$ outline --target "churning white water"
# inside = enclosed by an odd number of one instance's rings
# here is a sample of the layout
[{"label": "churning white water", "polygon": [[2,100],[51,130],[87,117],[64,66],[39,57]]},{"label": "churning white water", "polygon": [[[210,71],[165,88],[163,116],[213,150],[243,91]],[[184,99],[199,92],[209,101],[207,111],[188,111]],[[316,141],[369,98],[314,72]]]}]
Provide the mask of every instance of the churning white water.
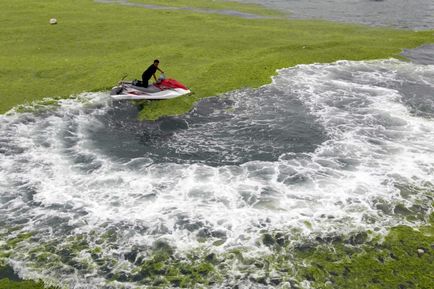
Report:
[{"label": "churning white water", "polygon": [[[147,248],[162,240],[172,246],[178,254],[201,248],[217,253],[241,246],[252,255],[266,254],[268,249],[258,241],[264,232],[294,232],[293,241],[325,235],[339,235],[368,230],[383,232],[390,226],[406,222],[402,211],[429,213],[431,206],[422,190],[434,182],[434,66],[391,60],[353,62],[341,61],[330,64],[300,65],[294,68],[280,70],[272,83],[256,90],[243,90],[204,100],[189,114],[174,118],[168,117],[155,122],[135,121],[136,109],[128,103],[112,103],[107,93],[87,93],[73,99],[59,101],[59,107],[31,113],[10,113],[0,116],[0,222],[1,228],[15,228],[14,234],[32,231],[32,238],[20,243],[10,257],[11,263],[22,275],[60,280],[73,288],[109,287],[111,273],[119,271],[128,272],[134,270],[134,263],[126,255],[134,248]],[[78,238],[91,247],[98,246],[108,261],[100,262],[94,260],[87,254],[80,255],[72,261],[64,256],[61,249],[76,243]],[[52,259],[39,263],[35,259],[47,249]],[[122,285],[136,287],[134,281]],[[111,286],[122,288],[121,282]]]}]

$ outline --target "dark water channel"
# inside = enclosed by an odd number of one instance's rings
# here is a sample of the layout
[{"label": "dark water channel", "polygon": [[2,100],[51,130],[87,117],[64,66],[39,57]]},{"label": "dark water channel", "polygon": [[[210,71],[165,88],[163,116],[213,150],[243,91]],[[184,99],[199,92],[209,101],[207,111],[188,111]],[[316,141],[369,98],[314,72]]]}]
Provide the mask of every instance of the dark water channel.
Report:
[{"label": "dark water channel", "polygon": [[302,104],[286,92],[272,87],[266,87],[256,90],[244,90],[229,95],[206,99],[198,103],[192,112],[182,117],[167,117],[154,122],[141,122],[136,120],[137,108],[122,102],[115,102],[113,108],[106,114],[98,117],[104,125],[93,131],[95,146],[101,148],[110,156],[129,159],[140,157],[151,157],[155,162],[200,163],[211,165],[241,164],[250,161],[276,161],[281,154],[288,152],[298,153],[303,152],[312,152],[318,144],[324,141],[325,136],[320,126],[315,122],[315,118],[308,114]]},{"label": "dark water channel", "polygon": [[430,0],[311,0],[307,1],[303,0],[237,0],[237,2],[262,4],[260,5],[290,13],[290,17],[310,19],[323,19],[349,23],[354,23],[365,24],[375,26],[383,26],[417,30],[434,29],[434,1]]},{"label": "dark water channel", "polygon": [[201,13],[214,14],[218,14],[231,16],[245,18],[268,18],[265,16],[250,13],[233,10],[227,9],[216,9],[206,8],[184,7],[170,6],[170,0],[167,6],[163,5],[147,4],[143,3],[131,2],[127,0],[93,0],[98,3],[109,4],[116,4],[126,6],[142,8],[154,10],[181,10],[197,12]]}]

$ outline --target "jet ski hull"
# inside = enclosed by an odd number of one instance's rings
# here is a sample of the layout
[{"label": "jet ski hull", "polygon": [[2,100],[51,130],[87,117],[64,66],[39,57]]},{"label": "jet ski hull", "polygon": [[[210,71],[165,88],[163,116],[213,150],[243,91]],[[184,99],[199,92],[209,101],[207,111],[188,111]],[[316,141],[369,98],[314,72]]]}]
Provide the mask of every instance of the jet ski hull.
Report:
[{"label": "jet ski hull", "polygon": [[172,79],[166,79],[158,83],[154,83],[146,88],[134,85],[129,81],[122,82],[117,86],[113,87],[111,94],[111,98],[115,100],[159,100],[170,99],[174,98],[191,93],[189,89],[182,84]]}]

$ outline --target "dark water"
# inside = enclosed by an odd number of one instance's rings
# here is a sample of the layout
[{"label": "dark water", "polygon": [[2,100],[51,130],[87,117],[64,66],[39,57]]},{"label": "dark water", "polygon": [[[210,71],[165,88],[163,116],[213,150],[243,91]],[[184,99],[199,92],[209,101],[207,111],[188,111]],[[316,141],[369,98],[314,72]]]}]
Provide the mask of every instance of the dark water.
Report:
[{"label": "dark water", "polygon": [[93,0],[97,3],[108,4],[116,4],[126,6],[135,7],[153,10],[183,10],[196,12],[200,13],[215,14],[227,15],[237,17],[254,19],[257,18],[267,18],[267,17],[250,13],[237,11],[236,10],[222,9],[199,8],[189,7],[182,7],[170,6],[170,2],[166,5],[161,5],[149,4],[134,2],[126,0]]},{"label": "dark water", "polygon": [[289,13],[291,17],[299,18],[318,19],[323,19],[349,23],[354,23],[365,24],[375,26],[383,26],[417,30],[434,29],[434,1],[430,0],[308,0],[237,0],[237,2],[246,3],[254,3],[263,5],[267,7],[280,10]]},{"label": "dark water", "polygon": [[[147,157],[152,158],[154,162],[197,163],[215,166],[222,165],[236,165],[251,161],[275,161],[283,154],[287,152],[299,153],[304,152],[312,152],[326,137],[320,125],[316,123],[314,118],[308,114],[303,106],[297,99],[287,96],[285,92],[273,87],[265,87],[257,90],[246,90],[230,95],[207,99],[200,102],[193,111],[185,116],[164,118],[154,122],[140,122],[136,120],[137,109],[123,102],[116,103],[113,109],[97,118],[105,125],[92,131],[94,138],[94,146],[102,148],[106,154],[116,157],[128,159],[140,157]],[[118,149],[122,146],[129,149]]]},{"label": "dark water", "polygon": [[407,49],[401,54],[404,56],[409,59],[414,63],[421,64],[430,65],[434,65],[434,45],[424,45],[415,49]]}]

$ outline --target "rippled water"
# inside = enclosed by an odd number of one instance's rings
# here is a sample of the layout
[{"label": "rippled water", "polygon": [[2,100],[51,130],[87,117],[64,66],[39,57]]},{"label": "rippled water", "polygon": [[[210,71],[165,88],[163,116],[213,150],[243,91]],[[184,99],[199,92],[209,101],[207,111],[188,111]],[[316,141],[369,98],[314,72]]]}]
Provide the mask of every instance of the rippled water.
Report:
[{"label": "rippled water", "polygon": [[208,99],[199,103],[193,112],[184,117],[174,118],[165,118],[153,123],[136,121],[136,108],[128,105],[124,102],[118,103],[105,114],[96,117],[97,121],[103,125],[92,129],[93,141],[92,146],[100,148],[104,154],[121,159],[129,160],[135,158],[149,158],[154,163],[164,163],[171,162],[179,164],[206,164],[211,166],[238,165],[251,161],[275,161],[283,154],[287,152],[311,152],[325,137],[320,125],[315,123],[315,119],[307,113],[300,101],[296,99],[283,98],[280,90],[274,87],[264,87],[260,89],[240,91],[217,98]]},{"label": "rippled water", "polygon": [[[223,252],[231,248],[244,247],[251,255],[266,254],[267,249],[257,243],[263,232],[298,230],[292,240],[323,235],[338,235],[367,230],[383,232],[389,227],[404,222],[402,207],[409,211],[430,213],[431,207],[424,194],[402,188],[409,187],[425,188],[434,181],[434,66],[402,62],[397,60],[355,62],[341,61],[330,64],[302,65],[289,69],[282,69],[270,84],[255,90],[246,89],[201,101],[193,111],[182,117],[168,117],[155,122],[139,122],[135,120],[137,109],[126,102],[111,102],[107,93],[88,93],[74,99],[62,100],[58,108],[31,113],[11,113],[0,116],[0,223],[2,228],[20,228],[15,232],[32,232],[32,238],[23,242],[11,253],[10,262],[24,276],[52,278],[74,288],[122,286],[133,288],[139,284],[119,280],[116,286],[110,283],[115,272],[134,272],[137,265],[131,255],[135,248],[149,248],[164,239],[180,256],[192,249],[205,247],[210,252]],[[94,259],[90,253],[68,258],[67,248],[75,248],[77,240],[86,241],[87,246],[101,248],[105,259]],[[50,261],[39,262],[37,257],[49,251]],[[233,274],[240,274],[235,265]]]},{"label": "rippled water", "polygon": [[93,0],[97,3],[108,4],[116,4],[126,6],[135,7],[153,10],[172,10],[191,11],[200,13],[215,14],[227,15],[237,17],[255,19],[264,18],[268,17],[255,14],[233,10],[225,9],[198,8],[190,7],[175,6],[165,5],[161,5],[149,4],[134,2],[127,0]]},{"label": "rippled water", "polygon": [[302,18],[317,18],[344,22],[366,24],[376,26],[384,26],[418,30],[427,29],[434,29],[434,1],[430,0],[326,0],[308,0],[236,0],[237,2],[248,3],[255,3],[263,5],[267,7],[284,11],[291,13],[291,17]]}]

